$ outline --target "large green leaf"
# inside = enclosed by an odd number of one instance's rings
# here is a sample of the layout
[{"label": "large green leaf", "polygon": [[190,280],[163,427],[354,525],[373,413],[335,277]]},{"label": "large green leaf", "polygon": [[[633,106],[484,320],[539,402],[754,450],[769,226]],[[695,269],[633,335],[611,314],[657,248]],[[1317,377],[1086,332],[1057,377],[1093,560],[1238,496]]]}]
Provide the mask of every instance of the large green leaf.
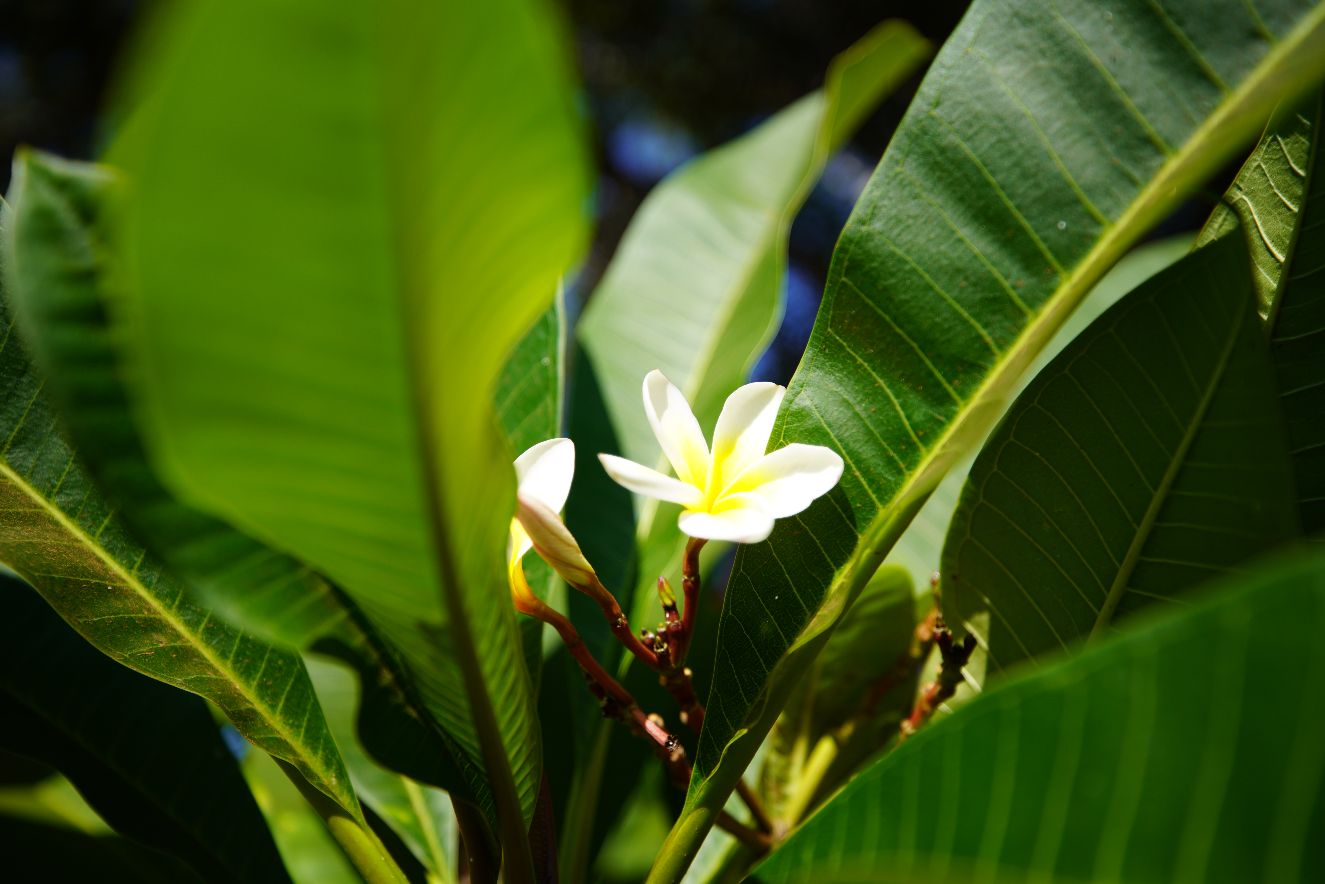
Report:
[{"label": "large green leaf", "polygon": [[[619,453],[641,463],[662,465],[659,447],[643,416],[640,387],[646,373],[659,368],[686,394],[703,426],[712,427],[727,395],[743,382],[780,322],[788,234],[793,219],[830,157],[881,99],[907,79],[929,57],[929,44],[906,23],[891,20],[881,25],[834,60],[822,89],[803,98],[739,139],[699,157],[661,182],[641,205],[603,279],[590,300],[576,332],[597,374],[607,411],[618,435]],[[679,556],[683,541],[672,518],[655,518],[657,505],[646,501],[641,512],[640,532],[644,540],[634,608],[655,597],[654,582]]]},{"label": "large green leaf", "polygon": [[1261,312],[1266,320],[1282,405],[1287,422],[1301,520],[1306,533],[1318,540],[1325,537],[1325,360],[1320,353],[1325,334],[1325,291],[1321,274],[1325,272],[1325,151],[1320,150],[1320,121],[1323,93],[1317,93],[1299,107],[1289,109],[1269,131],[1238,176],[1200,237],[1205,242],[1240,224],[1245,231],[1254,262]]},{"label": "large green leaf", "polygon": [[1255,310],[1254,288],[1242,236],[1235,233],[1209,244],[1152,278],[1095,322],[1038,375],[1011,408],[974,463],[951,526],[941,565],[944,615],[976,633],[994,669],[1060,649],[1107,629],[1115,620],[1153,604],[1180,600],[1189,590],[1298,534],[1290,466],[1268,350]]},{"label": "large green leaf", "polygon": [[411,777],[452,790],[460,798],[482,806],[491,805],[484,772],[465,757],[420,699],[412,672],[352,601],[293,559],[270,550],[221,521],[179,501],[153,474],[130,408],[107,311],[117,275],[110,247],[110,212],[117,176],[109,169],[25,151],[16,159],[5,245],[10,299],[56,400],[63,405],[62,418],[100,487],[118,503],[120,514],[149,549],[190,580],[203,600],[215,603],[220,616],[260,630],[275,641],[312,646],[357,670],[364,690],[359,733],[365,747],[378,761]]},{"label": "large green leaf", "polygon": [[226,523],[176,499],[151,470],[130,407],[106,311],[118,280],[111,251],[111,206],[122,183],[110,168],[66,161],[30,150],[20,150],[14,160],[6,241],[9,301],[63,412],[62,418],[98,484],[117,501],[128,525],[155,555],[195,586],[222,617],[261,637],[297,647],[336,627],[345,615],[327,584],[303,564],[253,540]]},{"label": "large green leaf", "polygon": [[[1160,241],[1143,245],[1131,252],[1109,271],[1065,322],[1053,338],[1041,351],[1016,388],[1016,396],[1032,378],[1102,313],[1147,279],[1190,252],[1193,237],[1189,234],[1179,234]],[[969,460],[963,460],[950,469],[887,555],[885,562],[900,565],[909,570],[917,582],[918,592],[927,589],[932,576],[939,568],[944,541],[970,466]]]},{"label": "large green leaf", "polygon": [[687,806],[653,875],[658,881],[676,878],[827,633],[950,464],[989,426],[1016,379],[1079,301],[1137,239],[1254,134],[1277,101],[1301,92],[1325,71],[1325,7],[1289,0],[1259,11],[1236,0],[1133,0],[1119,3],[977,0],[936,60],[838,243],[816,327],[773,434],[772,447],[795,441],[830,445],[842,453],[847,467],[839,490],[798,517],[783,521],[769,542],[739,552],[725,600],[716,669]]},{"label": "large green leaf", "polygon": [[503,358],[552,298],[558,277],[579,250],[585,231],[583,159],[565,67],[547,12],[533,0],[464,4],[241,0],[188,6],[158,49],[147,82],[151,91],[126,158],[135,188],[125,237],[135,273],[123,303],[124,334],[149,449],[166,485],[184,499],[314,566],[349,593],[413,669],[423,698],[469,759],[487,769],[516,879],[528,874],[520,849],[539,781],[539,738],[501,560],[515,483],[508,450],[493,420],[491,396]]},{"label": "large green leaf", "polygon": [[37,594],[12,577],[0,579],[0,697],[0,742],[5,748],[47,762],[67,776],[105,820],[124,835],[186,860],[205,879],[216,881],[289,881],[266,825],[204,701],[131,672],[96,651],[74,633]]},{"label": "large green leaf", "polygon": [[1187,609],[1177,610],[1068,660],[1004,683],[916,736],[860,776],[755,871],[759,882],[967,881],[1296,881],[1309,879],[1325,860],[1325,709],[1318,701],[1318,687],[1325,682],[1325,654],[1314,637],[1325,625],[1325,558],[1317,556],[1264,567]]},{"label": "large green leaf", "polygon": [[195,600],[188,587],[138,546],[94,486],[57,428],[57,418],[43,394],[43,380],[22,349],[7,306],[0,300],[0,386],[5,394],[0,403],[0,511],[0,559],[36,588],[62,617],[101,651],[134,670],[212,700],[256,746],[293,764],[312,784],[352,814],[358,814],[357,802],[301,659],[297,655],[269,645],[231,627]]}]

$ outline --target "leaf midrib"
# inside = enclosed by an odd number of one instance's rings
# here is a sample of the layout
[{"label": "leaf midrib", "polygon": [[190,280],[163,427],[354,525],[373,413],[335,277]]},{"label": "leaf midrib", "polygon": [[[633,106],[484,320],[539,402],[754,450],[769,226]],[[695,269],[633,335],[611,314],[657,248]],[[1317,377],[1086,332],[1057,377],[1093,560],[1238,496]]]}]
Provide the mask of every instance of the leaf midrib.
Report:
[{"label": "leaf midrib", "polygon": [[1164,473],[1152,492],[1151,500],[1136,529],[1087,639],[1093,642],[1106,632],[1118,605],[1126,594],[1130,578],[1149,539],[1156,520],[1168,497],[1168,493],[1186,461],[1187,454],[1201,428],[1206,413],[1223,379],[1235,345],[1247,320],[1246,309],[1239,309],[1237,319],[1232,325],[1222,350],[1214,365],[1204,390],[1178,445],[1174,450]]},{"label": "leaf midrib", "polygon": [[[410,209],[417,203],[407,198],[410,182],[399,179],[401,164],[389,162],[399,134],[387,124],[380,144],[387,225],[391,252],[391,279],[397,302],[407,400],[411,405],[414,444],[421,478],[427,546],[438,583],[439,602],[448,618],[455,654],[483,764],[491,787],[502,842],[507,850],[501,868],[508,881],[519,882],[533,879],[533,861],[524,827],[523,810],[514,770],[478,653],[455,556],[450,554],[452,533],[442,494],[444,476],[438,455],[441,450],[436,434],[427,360],[426,322],[409,321],[421,300],[415,288],[421,285],[409,259],[407,229],[417,223]],[[381,71],[391,72],[391,47],[379,40],[382,57]],[[516,655],[512,657],[512,665],[523,665]],[[381,86],[390,89],[389,73]],[[379,96],[383,109],[390,103]],[[482,433],[481,426],[470,429]]]},{"label": "leaf midrib", "polygon": [[[293,750],[302,744],[285,726],[279,717],[273,717],[265,704],[258,701],[245,684],[227,664],[223,665],[209,647],[183,626],[181,622],[150,593],[134,575],[90,538],[82,528],[71,521],[62,511],[34,489],[31,485],[12,469],[6,460],[0,458],[0,477],[15,486],[82,547],[91,553],[123,581],[123,585],[152,608],[160,620],[164,622],[205,660],[215,672],[226,674],[227,680],[250,707],[262,713],[263,718],[284,743]],[[295,752],[301,764],[316,772],[323,781],[335,782],[338,776],[324,768],[316,757],[311,760],[304,752]],[[362,822],[360,809],[355,801],[354,806],[346,809],[352,812],[356,821]],[[338,797],[329,795],[333,800],[340,801]]]}]

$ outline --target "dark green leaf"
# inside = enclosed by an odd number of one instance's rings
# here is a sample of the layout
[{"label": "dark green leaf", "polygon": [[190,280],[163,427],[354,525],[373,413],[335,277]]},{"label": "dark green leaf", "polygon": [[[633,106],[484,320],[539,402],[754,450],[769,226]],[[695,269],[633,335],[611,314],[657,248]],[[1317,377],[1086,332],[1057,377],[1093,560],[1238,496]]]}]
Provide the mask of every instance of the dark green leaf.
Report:
[{"label": "dark green leaf", "polygon": [[1320,116],[1324,96],[1318,92],[1302,105],[1288,110],[1271,128],[1236,179],[1201,236],[1204,242],[1240,224],[1245,233],[1253,259],[1261,311],[1266,320],[1282,405],[1287,422],[1301,521],[1306,533],[1318,540],[1325,537],[1325,357],[1321,356],[1325,334],[1325,200],[1325,151],[1320,150]]},{"label": "dark green leaf", "polygon": [[[1180,234],[1161,241],[1142,245],[1123,258],[1096,286],[1043,349],[1031,367],[1016,386],[1016,396],[1032,378],[1103,312],[1150,277],[1187,254],[1192,246],[1192,235]],[[966,459],[951,468],[889,552],[885,562],[906,567],[916,579],[918,592],[926,590],[934,573],[938,571],[944,541],[971,463]]]},{"label": "dark green leaf", "polygon": [[913,703],[919,662],[907,658],[917,618],[915,591],[911,575],[900,567],[885,565],[876,573],[847,612],[773,728],[758,780],[768,811],[777,819],[795,824],[811,806],[816,793],[836,787],[842,778],[895,735],[900,721]]},{"label": "dark green leaf", "polygon": [[1325,73],[1325,7],[1287,0],[1259,13],[1239,0],[1126,0],[1116,3],[977,0],[937,58],[839,241],[808,352],[788,392],[770,447],[792,442],[828,444],[843,454],[847,468],[838,491],[780,526],[769,542],[740,551],[725,600],[716,672],[687,807],[654,877],[675,877],[758,746],[795,683],[839,617],[949,466],[987,429],[1024,369],[1101,276],[1149,229],[1251,137],[1279,100],[1297,95]]},{"label": "dark green leaf", "polygon": [[545,8],[523,0],[457,5],[405,0],[379,5],[343,0],[238,1],[184,7],[144,79],[151,90],[126,160],[135,187],[125,230],[135,276],[123,299],[124,339],[149,452],[166,486],[186,501],[307,562],[347,592],[409,665],[428,707],[474,766],[486,769],[515,880],[529,874],[521,848],[539,784],[539,737],[502,559],[513,504],[511,457],[493,418],[493,389],[506,354],[549,303],[559,277],[581,248],[585,230],[583,157],[566,68]]},{"label": "dark green leaf", "polygon": [[1325,676],[1325,653],[1316,637],[1325,626],[1325,558],[1318,556],[1262,567],[1198,602],[1069,659],[1003,684],[926,729],[859,777],[755,871],[759,882],[986,881],[1287,882],[1309,879],[1325,860],[1325,712],[1316,693]]},{"label": "dark green leaf", "polygon": [[1004,668],[1107,630],[1114,620],[1158,602],[1175,602],[1191,589],[1298,534],[1290,469],[1268,352],[1254,309],[1254,291],[1242,236],[1231,235],[1204,247],[1157,275],[1099,318],[1036,377],[1013,405],[974,463],[953,519],[943,557],[942,599],[946,618],[976,632],[993,668]]},{"label": "dark green leaf", "polygon": [[78,637],[35,592],[11,577],[0,580],[0,603],[6,613],[0,622],[0,739],[6,749],[45,761],[65,774],[106,821],[126,836],[186,860],[204,878],[215,881],[289,881],[260,812],[204,701],[119,667]]},{"label": "dark green leaf", "polygon": [[277,649],[231,627],[196,601],[188,588],[135,542],[95,487],[59,431],[55,414],[43,395],[43,381],[22,348],[6,306],[0,298],[0,328],[4,329],[0,352],[0,432],[4,438],[0,460],[0,559],[36,588],[62,617],[102,652],[144,674],[200,695],[215,703],[245,736],[260,748],[295,765],[311,783],[353,814],[359,808],[301,660],[293,653]]}]

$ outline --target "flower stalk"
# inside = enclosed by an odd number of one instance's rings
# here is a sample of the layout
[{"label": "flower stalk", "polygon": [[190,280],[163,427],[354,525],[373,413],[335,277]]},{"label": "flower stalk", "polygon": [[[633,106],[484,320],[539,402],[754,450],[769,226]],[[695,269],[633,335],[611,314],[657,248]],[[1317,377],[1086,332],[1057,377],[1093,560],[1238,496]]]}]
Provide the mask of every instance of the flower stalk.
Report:
[{"label": "flower stalk", "polygon": [[[673,784],[682,789],[688,788],[692,770],[680,740],[668,731],[662,718],[655,714],[645,714],[632,695],[599,664],[570,620],[537,598],[528,587],[521,567],[512,570],[512,595],[518,612],[535,618],[553,627],[585,675],[591,691],[599,700],[604,716],[622,722],[634,733],[650,742],[656,755],[663,763]],[[750,828],[724,811],[718,816],[717,825],[743,844],[762,853],[769,849],[771,842],[767,834]]]}]

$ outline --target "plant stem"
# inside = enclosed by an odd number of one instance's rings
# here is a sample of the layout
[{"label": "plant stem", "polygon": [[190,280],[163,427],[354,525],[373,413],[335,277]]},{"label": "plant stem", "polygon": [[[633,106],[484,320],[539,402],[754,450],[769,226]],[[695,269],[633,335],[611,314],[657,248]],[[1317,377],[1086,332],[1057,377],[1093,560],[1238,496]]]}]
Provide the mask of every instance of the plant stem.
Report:
[{"label": "plant stem", "polygon": [[473,884],[494,884],[498,879],[499,859],[494,856],[487,833],[487,827],[479,811],[470,805],[457,800],[452,796],[452,803],[460,836],[460,845],[468,872],[468,880]]},{"label": "plant stem", "polygon": [[899,743],[911,736],[930,719],[940,704],[952,697],[963,680],[963,668],[968,661],[976,645],[975,637],[969,633],[960,644],[955,642],[952,634],[938,617],[934,633],[934,640],[941,654],[941,662],[935,680],[924,688],[916,702],[910,716],[902,722],[898,738]]},{"label": "plant stem", "polygon": [[830,735],[822,738],[816,743],[807,760],[798,779],[798,787],[788,801],[781,815],[784,820],[787,832],[793,829],[807,816],[813,805],[813,800],[838,754],[839,743]]},{"label": "plant stem", "polygon": [[366,822],[352,814],[308,782],[298,770],[281,759],[273,759],[308,803],[318,814],[344,854],[367,884],[408,884],[407,878]]},{"label": "plant stem", "polygon": [[773,822],[754,789],[742,778],[738,783],[736,791],[750,812],[755,823],[762,832],[770,834],[773,830]]},{"label": "plant stem", "polygon": [[[530,594],[513,595],[517,610],[551,625],[558,633],[588,679],[592,690],[602,703],[604,715],[625,723],[632,731],[650,742],[656,755],[664,764],[674,785],[684,790],[688,787],[692,771],[681,742],[666,730],[662,717],[655,715],[646,715],[629,692],[597,662],[570,620]],[[718,826],[751,848],[766,853],[771,843],[767,834],[751,829],[722,810],[716,820]]]},{"label": "plant stem", "polygon": [[591,598],[601,609],[613,634],[636,658],[652,669],[658,669],[658,659],[656,653],[639,639],[631,629],[626,616],[614,595],[594,575],[592,580],[584,585],[576,585],[575,588]]},{"label": "plant stem", "polygon": [[675,665],[680,666],[684,665],[693,636],[698,612],[701,581],[699,561],[700,552],[706,543],[704,539],[692,538],[687,542],[683,559],[683,583],[684,605],[682,626],[677,648],[675,652]]}]

